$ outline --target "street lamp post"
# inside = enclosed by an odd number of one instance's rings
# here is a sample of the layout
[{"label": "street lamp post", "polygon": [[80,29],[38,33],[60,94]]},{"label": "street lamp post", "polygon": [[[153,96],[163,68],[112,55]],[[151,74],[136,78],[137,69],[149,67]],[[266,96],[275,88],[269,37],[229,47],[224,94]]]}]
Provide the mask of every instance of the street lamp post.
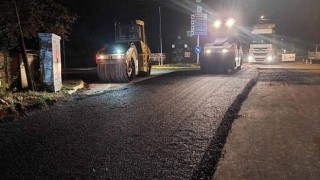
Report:
[{"label": "street lamp post", "polygon": [[162,52],[163,54],[162,50],[163,52],[162,45],[162,23],[161,12],[161,8],[159,5],[159,32],[160,46],[160,64],[163,65],[163,57]]}]

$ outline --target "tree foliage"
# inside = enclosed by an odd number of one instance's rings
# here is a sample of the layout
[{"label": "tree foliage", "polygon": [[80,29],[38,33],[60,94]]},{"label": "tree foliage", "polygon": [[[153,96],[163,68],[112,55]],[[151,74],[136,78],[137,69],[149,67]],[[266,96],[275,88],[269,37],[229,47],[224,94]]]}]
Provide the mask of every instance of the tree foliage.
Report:
[{"label": "tree foliage", "polygon": [[[66,7],[61,4],[58,0],[16,0],[17,6],[19,13],[21,24],[23,34],[25,38],[36,38],[39,32],[52,33],[59,35],[66,39],[68,39],[71,29],[72,24],[74,23],[78,15],[70,13]],[[14,5],[12,0],[1,0],[0,9],[0,46],[1,50],[6,50],[17,47],[18,42],[18,25]]]}]

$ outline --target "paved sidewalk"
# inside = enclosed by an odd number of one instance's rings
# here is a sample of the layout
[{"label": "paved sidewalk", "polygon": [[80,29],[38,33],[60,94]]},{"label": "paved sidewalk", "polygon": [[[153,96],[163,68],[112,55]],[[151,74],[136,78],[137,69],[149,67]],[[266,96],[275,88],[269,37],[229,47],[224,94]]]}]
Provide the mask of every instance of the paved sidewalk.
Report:
[{"label": "paved sidewalk", "polygon": [[241,117],[235,120],[223,150],[224,154],[219,163],[213,179],[218,180],[238,180],[247,179],[251,180],[264,179],[268,180],[277,179],[303,180],[301,179],[316,180],[320,179],[320,90],[320,86],[316,85],[286,85],[258,82],[256,86],[251,91],[248,98],[244,103],[239,114]]}]

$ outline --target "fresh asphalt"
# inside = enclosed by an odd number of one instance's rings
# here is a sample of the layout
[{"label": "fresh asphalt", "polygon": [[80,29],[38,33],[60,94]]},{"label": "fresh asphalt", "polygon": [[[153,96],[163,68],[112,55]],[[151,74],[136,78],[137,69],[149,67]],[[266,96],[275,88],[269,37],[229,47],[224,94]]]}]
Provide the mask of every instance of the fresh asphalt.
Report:
[{"label": "fresh asphalt", "polygon": [[[258,134],[249,134],[247,143],[233,143],[232,149],[227,149],[232,141],[232,134],[227,140],[226,147],[222,149],[231,126],[232,121],[242,120],[244,112],[241,110],[238,116],[239,107],[254,84],[252,80],[258,77],[257,66],[245,66],[243,70],[231,75],[223,75],[201,74],[197,71],[180,71],[153,77],[118,87],[108,88],[101,92],[89,96],[85,93],[81,92],[68,101],[58,104],[52,108],[24,118],[17,122],[0,125],[0,172],[2,179],[160,179],[210,179],[215,171],[213,163],[217,163],[222,152],[222,158],[215,175],[215,179],[242,179],[238,176],[227,176],[231,174],[245,174],[244,179],[268,179],[267,176],[247,176],[256,172],[265,175],[269,172],[263,170],[262,164],[257,165],[245,159],[249,154],[238,154],[242,159],[236,156],[235,160],[241,160],[239,166],[222,166],[230,155],[231,150],[249,150],[263,148],[250,143],[249,139],[254,139]],[[266,82],[272,81],[273,90],[277,90],[277,85],[281,84],[282,90],[286,89],[287,84],[291,84],[307,86],[317,86],[317,81],[311,79],[319,78],[319,74],[308,71],[293,71],[280,68],[276,73],[271,70],[261,71],[257,88],[261,81]],[[239,127],[231,130],[238,136]],[[253,102],[249,99],[244,102],[244,107],[248,107],[247,103]],[[290,136],[282,133],[283,137],[290,141]],[[317,159],[313,158],[314,165],[319,166]],[[241,132],[246,132],[247,128],[242,126]],[[316,149],[317,136],[313,140]],[[308,173],[313,171],[304,171],[301,167],[301,172]],[[315,121],[319,115],[313,114]],[[266,96],[253,96],[258,99]],[[96,80],[88,78],[94,84]],[[296,152],[305,152],[298,148]],[[273,128],[273,121],[268,129]],[[257,122],[252,127],[259,127]],[[259,93],[254,87],[253,92]],[[278,169],[275,165],[271,170]],[[240,165],[247,162],[247,166]],[[286,176],[294,178],[299,176]]]},{"label": "fresh asphalt", "polygon": [[[210,149],[208,155],[208,147],[214,138],[217,129],[227,110],[247,85],[257,74],[257,68],[245,68],[232,75],[202,74],[198,71],[191,70],[173,72],[116,88],[110,88],[103,92],[89,96],[82,92],[65,102],[61,102],[49,109],[23,118],[17,122],[0,125],[0,173],[4,179],[135,179],[187,179],[191,177],[202,177],[202,166],[211,165],[201,162],[210,157]],[[213,172],[212,168],[204,170]],[[210,173],[205,173],[207,179]]]}]

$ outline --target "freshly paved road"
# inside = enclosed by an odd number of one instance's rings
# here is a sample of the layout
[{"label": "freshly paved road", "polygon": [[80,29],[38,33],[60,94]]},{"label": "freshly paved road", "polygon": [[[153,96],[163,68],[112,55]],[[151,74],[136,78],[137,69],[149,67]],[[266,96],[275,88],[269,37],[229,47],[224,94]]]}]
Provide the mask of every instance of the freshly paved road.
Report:
[{"label": "freshly paved road", "polygon": [[0,125],[0,179],[103,179],[188,179],[197,171],[198,165],[205,153],[210,142],[213,138],[220,122],[228,108],[242,91],[252,78],[256,77],[258,73],[256,68],[246,68],[232,75],[204,75],[196,71],[179,71],[148,79],[121,87],[108,89],[102,93],[88,96],[84,93],[79,94],[70,100],[60,103],[49,109],[26,117],[16,122]]}]

